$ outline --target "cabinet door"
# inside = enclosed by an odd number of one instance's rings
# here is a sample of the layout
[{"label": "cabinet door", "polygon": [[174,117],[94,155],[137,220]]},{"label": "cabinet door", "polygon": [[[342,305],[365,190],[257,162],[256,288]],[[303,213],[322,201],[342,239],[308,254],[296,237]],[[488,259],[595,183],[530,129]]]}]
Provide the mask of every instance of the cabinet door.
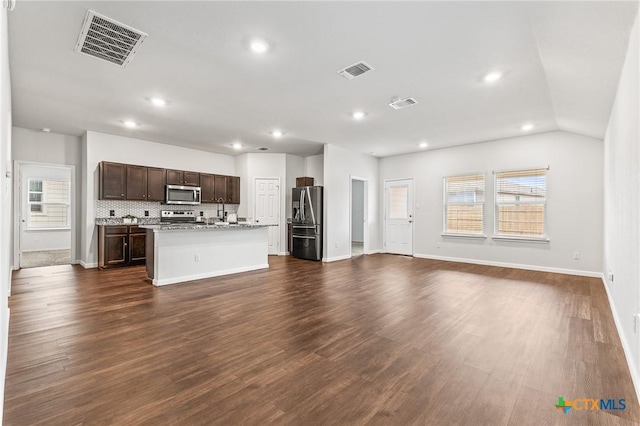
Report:
[{"label": "cabinet door", "polygon": [[184,171],[183,174],[183,185],[188,186],[200,186],[200,175],[198,172]]},{"label": "cabinet door", "polygon": [[129,264],[140,264],[145,262],[146,258],[146,233],[136,233],[134,234],[129,234],[128,242],[129,252]]},{"label": "cabinet door", "polygon": [[184,185],[184,180],[183,171],[177,170],[166,170],[166,184],[169,185]]},{"label": "cabinet door", "polygon": [[147,196],[147,168],[142,166],[126,165],[126,200],[136,200],[145,201]]},{"label": "cabinet door", "polygon": [[127,234],[119,234],[111,235],[107,234],[105,237],[105,241],[104,245],[105,249],[104,256],[104,262],[105,266],[112,266],[123,265],[127,263],[127,241],[128,237]]},{"label": "cabinet door", "polygon": [[227,176],[227,203],[234,204],[240,204],[240,178],[233,176]]},{"label": "cabinet door", "polygon": [[201,203],[211,203],[215,202],[215,192],[214,190],[215,176],[210,174],[200,174],[201,198]]},{"label": "cabinet door", "polygon": [[147,168],[147,192],[146,201],[164,201],[165,197],[165,170],[157,168]]},{"label": "cabinet door", "polygon": [[125,200],[126,169],[124,164],[104,162],[101,162],[99,170],[100,176],[100,199],[105,200]]},{"label": "cabinet door", "polygon": [[226,202],[227,198],[227,176],[215,175],[214,180],[214,197],[216,202]]}]

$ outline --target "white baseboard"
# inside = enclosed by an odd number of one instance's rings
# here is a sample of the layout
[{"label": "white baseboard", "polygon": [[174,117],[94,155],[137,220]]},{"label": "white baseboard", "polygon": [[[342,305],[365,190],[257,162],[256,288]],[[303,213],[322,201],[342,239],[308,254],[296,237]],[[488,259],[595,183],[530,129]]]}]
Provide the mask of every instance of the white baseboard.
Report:
[{"label": "white baseboard", "polygon": [[572,275],[589,277],[600,278],[603,274],[600,272],[584,271],[560,268],[510,263],[489,261],[473,259],[438,256],[419,254],[414,254],[414,257],[421,258],[454,262],[475,264],[489,266],[493,266],[510,268],[555,273]]},{"label": "white baseboard", "polygon": [[289,255],[289,252],[287,251],[283,252],[279,252],[278,255],[279,256],[285,256]]},{"label": "white baseboard", "polygon": [[383,253],[384,252],[380,249],[375,249],[373,250],[368,250],[365,254],[367,255]]},{"label": "white baseboard", "polygon": [[79,263],[83,268],[87,269],[92,268],[96,268],[98,267],[98,263],[88,263],[81,260],[80,259]]},{"label": "white baseboard", "polygon": [[322,262],[331,262],[349,259],[351,258],[351,254],[346,255],[327,258],[324,258],[323,257]]},{"label": "white baseboard", "polygon": [[3,407],[4,399],[5,383],[6,373],[8,354],[8,340],[9,330],[10,314],[10,310],[7,306],[6,311],[6,323],[2,325],[2,348],[4,349],[0,355],[0,424],[2,424],[3,418]]},{"label": "white baseboard", "polygon": [[245,267],[229,269],[226,270],[210,272],[199,274],[174,278],[169,278],[161,280],[153,279],[153,284],[157,286],[161,286],[208,278],[219,276],[251,271],[262,269],[268,269],[270,264],[266,263],[266,264],[253,265]]},{"label": "white baseboard", "polygon": [[616,308],[614,303],[604,274],[601,274],[601,278],[606,291],[606,292],[611,309],[614,321],[623,349],[630,373],[636,394],[637,401],[640,401],[640,378],[635,366],[632,361],[633,358],[628,341],[625,337]]}]

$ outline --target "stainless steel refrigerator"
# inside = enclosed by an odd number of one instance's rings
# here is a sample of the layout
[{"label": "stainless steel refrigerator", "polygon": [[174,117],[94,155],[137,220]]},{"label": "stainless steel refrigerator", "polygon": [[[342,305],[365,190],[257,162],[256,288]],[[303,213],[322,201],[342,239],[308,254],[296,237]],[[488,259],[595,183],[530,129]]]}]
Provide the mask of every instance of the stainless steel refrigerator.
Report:
[{"label": "stainless steel refrigerator", "polygon": [[296,257],[304,259],[315,260],[321,260],[323,249],[323,187],[319,186],[308,186],[292,188],[292,243],[291,254]]}]

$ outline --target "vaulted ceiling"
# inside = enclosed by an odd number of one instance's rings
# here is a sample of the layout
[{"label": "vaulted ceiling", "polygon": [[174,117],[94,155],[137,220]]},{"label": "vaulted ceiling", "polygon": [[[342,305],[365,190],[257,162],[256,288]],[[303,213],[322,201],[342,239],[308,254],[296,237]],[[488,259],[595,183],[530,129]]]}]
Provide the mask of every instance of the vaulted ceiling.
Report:
[{"label": "vaulted ceiling", "polygon": [[[522,124],[533,124],[530,133],[564,130],[597,138],[604,136],[637,7],[637,2],[301,2],[72,1],[20,1],[8,17],[14,125],[32,129],[51,128],[53,132],[75,135],[91,130],[223,153],[251,152],[260,147],[300,155],[319,154],[325,142],[380,157],[416,151],[425,140],[431,149],[523,135]],[[88,8],[149,34],[132,61],[124,68],[73,52]],[[375,69],[350,81],[335,71],[362,60]],[[419,103],[399,111],[387,106],[393,99],[413,96]],[[270,50],[260,55],[247,48],[254,36],[267,41]],[[158,96],[169,100],[167,107],[154,107],[148,99]],[[484,82],[487,72],[498,71],[503,77],[491,84]],[[122,126],[125,119],[132,119],[140,125],[133,130]],[[278,127],[286,134],[275,140],[270,132]],[[350,114],[359,109],[367,114],[357,121]],[[229,147],[234,142],[242,143],[242,152]]]}]

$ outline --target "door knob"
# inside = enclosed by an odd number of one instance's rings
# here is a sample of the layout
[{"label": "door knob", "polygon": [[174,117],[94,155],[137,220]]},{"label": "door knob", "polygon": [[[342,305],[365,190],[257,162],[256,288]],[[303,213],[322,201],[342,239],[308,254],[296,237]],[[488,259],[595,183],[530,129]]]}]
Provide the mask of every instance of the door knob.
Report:
[{"label": "door knob", "polygon": [[410,223],[412,223],[412,220],[407,221]]}]

